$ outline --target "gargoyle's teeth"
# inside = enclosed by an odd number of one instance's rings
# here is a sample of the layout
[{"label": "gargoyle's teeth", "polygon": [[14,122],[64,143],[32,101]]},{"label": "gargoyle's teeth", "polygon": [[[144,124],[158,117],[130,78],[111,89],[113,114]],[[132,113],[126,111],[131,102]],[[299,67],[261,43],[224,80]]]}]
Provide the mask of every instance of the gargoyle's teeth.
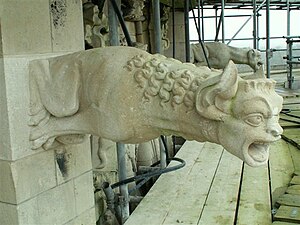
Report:
[{"label": "gargoyle's teeth", "polygon": [[267,146],[269,145],[263,142],[256,142],[252,144],[255,144],[253,145],[259,146],[259,145],[263,146]]},{"label": "gargoyle's teeth", "polygon": [[253,142],[249,147],[248,153],[255,161],[262,162],[266,161],[268,158],[268,153],[269,145],[268,143],[260,142]]}]

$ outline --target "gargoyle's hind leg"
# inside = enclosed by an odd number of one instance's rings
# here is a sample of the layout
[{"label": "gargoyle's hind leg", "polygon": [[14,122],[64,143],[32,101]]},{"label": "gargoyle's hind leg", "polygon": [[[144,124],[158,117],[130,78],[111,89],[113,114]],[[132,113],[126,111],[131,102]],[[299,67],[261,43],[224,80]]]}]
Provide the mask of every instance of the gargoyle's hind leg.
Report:
[{"label": "gargoyle's hind leg", "polygon": [[29,113],[30,119],[28,123],[29,126],[36,126],[41,123],[44,123],[49,119],[50,115],[48,111],[47,111],[42,103],[38,83],[42,83],[38,81],[44,78],[40,75],[43,74],[43,71],[40,71],[39,62],[34,61],[30,63],[29,68],[30,72],[29,73],[30,78],[29,79],[30,84],[29,87],[30,98]]}]

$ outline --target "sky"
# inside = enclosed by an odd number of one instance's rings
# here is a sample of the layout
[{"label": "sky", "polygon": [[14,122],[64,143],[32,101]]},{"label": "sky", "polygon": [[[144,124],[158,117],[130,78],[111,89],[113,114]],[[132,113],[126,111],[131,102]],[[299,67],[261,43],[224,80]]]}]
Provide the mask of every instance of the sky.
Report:
[{"label": "sky", "polygon": [[[270,10],[270,35],[276,37],[281,37],[287,35],[287,10]],[[245,21],[249,18],[249,16],[245,17],[225,17],[224,25],[225,31],[225,38],[231,39],[234,35],[240,28]],[[300,36],[300,26],[298,21],[300,21],[300,10],[291,10],[290,14],[291,18],[290,31],[291,31],[290,35]],[[204,35],[205,40],[211,40],[215,38],[215,18],[205,18],[204,21],[205,37]],[[259,37],[266,37],[266,10],[261,10],[258,12],[262,15],[259,18]],[[252,37],[253,25],[252,18],[235,38],[247,38]],[[225,15],[252,15],[252,10],[250,9],[225,9]],[[282,38],[278,39],[271,39],[270,42],[271,48],[286,48],[286,39]],[[229,44],[232,46],[241,47],[253,47],[253,40],[247,41],[233,41]],[[193,20],[190,20],[190,40],[198,40],[197,32]],[[215,10],[209,9],[204,9],[204,16],[215,16]],[[266,44],[266,40],[259,40],[259,48],[264,49]],[[221,33],[220,31],[219,39],[221,40]],[[197,17],[197,10],[194,11]]]}]

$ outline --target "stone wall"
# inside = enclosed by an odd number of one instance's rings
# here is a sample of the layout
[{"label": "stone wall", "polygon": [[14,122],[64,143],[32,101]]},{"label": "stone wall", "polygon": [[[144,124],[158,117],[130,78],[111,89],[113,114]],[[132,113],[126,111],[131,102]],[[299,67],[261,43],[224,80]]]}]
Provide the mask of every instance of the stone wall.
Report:
[{"label": "stone wall", "polygon": [[82,144],[67,147],[65,156],[67,170],[67,174],[63,176],[56,161],[59,156],[54,150],[31,150],[29,140],[28,113],[29,99],[28,64],[31,60],[60,55],[84,49],[82,17],[82,4],[80,0],[51,0],[47,1],[33,0],[0,0],[1,38],[0,81],[0,225],[27,224],[75,224],[95,224],[95,216],[92,171],[90,145],[88,141]]},{"label": "stone wall", "polygon": [[175,32],[175,43],[174,42],[173,44],[172,32],[173,26],[172,13],[170,13],[169,26],[168,33],[168,37],[170,37],[170,47],[163,53],[168,57],[173,57],[173,45],[175,44],[175,46],[176,50],[174,59],[175,58],[183,62],[186,62],[186,58],[185,53],[186,55],[185,44],[185,35],[184,12],[180,11],[176,11],[175,13],[175,17],[174,22],[175,22],[174,26]]}]

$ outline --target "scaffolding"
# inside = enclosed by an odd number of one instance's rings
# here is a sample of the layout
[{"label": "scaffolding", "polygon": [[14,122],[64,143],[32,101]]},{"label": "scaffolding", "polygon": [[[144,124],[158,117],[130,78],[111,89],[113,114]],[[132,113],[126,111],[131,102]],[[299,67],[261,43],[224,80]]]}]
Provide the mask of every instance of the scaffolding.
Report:
[{"label": "scaffolding", "polygon": [[[223,0],[215,1],[210,1],[198,0],[198,4],[195,9],[192,9],[192,14],[190,14],[190,20],[195,22],[198,34],[198,39],[190,40],[192,42],[218,41],[222,41],[222,43],[229,44],[234,41],[246,41],[252,40],[253,44],[252,43],[253,48],[265,52],[266,56],[265,63],[266,61],[266,77],[270,77],[271,66],[270,61],[275,51],[284,51],[288,54],[285,57],[289,58],[293,50],[298,50],[300,49],[290,48],[292,42],[287,39],[287,47],[278,49],[271,48],[270,40],[276,39],[280,39],[284,40],[291,35],[291,11],[300,9],[300,1],[294,1],[288,0],[284,2],[270,2],[270,0],[258,1],[254,0],[250,1],[231,1],[228,3]],[[286,34],[279,36],[270,36],[270,10],[282,10],[286,11]],[[231,38],[226,38],[226,24],[224,20],[231,17],[243,17],[247,18],[246,20],[234,34]],[[215,39],[205,39],[205,19],[215,19]],[[237,38],[238,34],[242,31],[245,26],[252,21],[252,37],[242,38]],[[292,70],[298,62],[289,62],[287,59],[287,82],[289,82],[289,87],[291,87],[293,82]],[[266,23],[265,24],[265,35],[261,37],[260,34],[260,27],[261,11],[264,11]],[[225,13],[230,8],[232,12],[235,9],[252,11],[252,13],[227,15]],[[215,11],[215,16],[205,16],[204,12],[209,9]],[[261,41],[265,41],[265,49],[261,48],[260,45]],[[197,13],[193,12],[197,9]]]}]

